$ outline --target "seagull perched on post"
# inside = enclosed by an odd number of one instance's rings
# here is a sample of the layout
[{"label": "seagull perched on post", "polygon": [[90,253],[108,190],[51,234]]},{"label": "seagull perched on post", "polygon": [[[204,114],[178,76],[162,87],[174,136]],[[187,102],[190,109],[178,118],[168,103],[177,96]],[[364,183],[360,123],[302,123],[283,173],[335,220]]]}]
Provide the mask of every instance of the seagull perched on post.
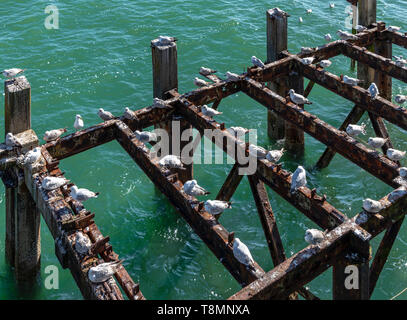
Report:
[{"label": "seagull perched on post", "polygon": [[181,169],[185,169],[183,166],[183,164],[180,159],[180,157],[173,155],[167,155],[158,161],[160,162],[158,162],[161,167],[170,168]]},{"label": "seagull perched on post", "polygon": [[234,135],[237,138],[241,137],[250,132],[250,129],[249,129],[242,127],[231,127],[227,129],[227,131]]},{"label": "seagull perched on post", "polygon": [[157,141],[157,137],[156,133],[151,132],[147,131],[143,131],[135,130],[134,133],[136,137],[140,142],[144,143],[148,143],[152,141],[155,142]]},{"label": "seagull perched on post", "polygon": [[247,246],[242,242],[241,242],[239,238],[235,238],[233,244],[233,254],[234,256],[238,261],[251,269],[255,269],[254,260]]},{"label": "seagull perched on post", "polygon": [[14,78],[25,71],[27,69],[12,68],[10,69],[6,69],[2,71],[3,76],[5,76],[7,78]]},{"label": "seagull perched on post", "polygon": [[324,38],[326,42],[331,42],[332,41],[332,37],[329,33],[325,35]]},{"label": "seagull perched on post", "polygon": [[342,40],[357,40],[358,38],[357,36],[345,31],[339,30],[338,29],[337,34],[340,38]]},{"label": "seagull perched on post", "polygon": [[114,261],[100,264],[96,266],[89,269],[88,273],[88,277],[91,282],[96,283],[100,283],[104,282],[108,280],[117,272],[124,260],[120,260],[118,261]]},{"label": "seagull perched on post", "polygon": [[98,113],[97,113],[100,118],[104,121],[108,121],[109,120],[114,119],[114,117],[112,113],[104,110],[103,108],[99,108]]},{"label": "seagull perched on post", "polygon": [[159,36],[158,41],[159,39],[159,44],[164,46],[165,45],[169,45],[176,41],[176,38],[175,37],[163,36]]},{"label": "seagull perched on post", "polygon": [[256,145],[250,144],[248,150],[249,148],[249,153],[256,157],[260,159],[262,159],[266,158],[267,154],[267,150],[262,147]]},{"label": "seagull perched on post", "polygon": [[53,141],[59,139],[61,135],[67,131],[67,128],[60,128],[62,129],[58,129],[47,131],[46,131],[44,135],[43,140],[47,142]]},{"label": "seagull perched on post", "polygon": [[389,139],[390,138],[373,137],[369,137],[368,142],[368,144],[372,147],[376,149],[381,148]]},{"label": "seagull perched on post", "polygon": [[363,201],[363,209],[371,213],[376,213],[383,209],[383,204],[379,201],[373,200],[369,198],[368,198]]},{"label": "seagull perched on post", "polygon": [[346,132],[349,136],[354,137],[355,137],[361,134],[365,135],[366,133],[365,129],[366,125],[363,123],[361,125],[351,124],[350,123],[346,129]]},{"label": "seagull perched on post", "polygon": [[352,86],[356,86],[360,83],[362,83],[365,81],[361,80],[355,78],[349,77],[345,75],[341,75],[340,78],[343,82],[347,84]]},{"label": "seagull perched on post", "polygon": [[8,147],[21,147],[21,144],[17,137],[15,136],[10,132],[6,134],[5,142]]},{"label": "seagull perched on post", "polygon": [[314,52],[315,50],[314,48],[308,47],[301,47],[300,53],[303,54],[309,54]]},{"label": "seagull perched on post", "polygon": [[368,89],[370,95],[373,100],[374,100],[378,97],[379,93],[379,90],[376,84],[374,83],[372,83]]},{"label": "seagull perched on post", "polygon": [[156,108],[162,109],[171,107],[166,103],[167,102],[161,99],[156,97],[156,98],[153,99],[153,106],[151,107]]},{"label": "seagull perched on post", "polygon": [[319,65],[323,68],[326,68],[332,65],[332,62],[329,60],[324,60],[320,61]]},{"label": "seagull perched on post", "polygon": [[304,238],[306,242],[312,245],[316,245],[325,240],[325,233],[317,229],[309,229],[307,230],[306,231],[305,236]]},{"label": "seagull perched on post", "polygon": [[386,29],[391,32],[396,32],[400,31],[401,27],[395,26],[390,26]]},{"label": "seagull perched on post", "polygon": [[48,176],[44,178],[41,185],[43,189],[48,190],[46,191],[54,190],[63,186],[69,183],[70,181],[64,178],[60,177],[58,177]]},{"label": "seagull perched on post", "polygon": [[301,62],[305,65],[311,65],[315,59],[314,57],[308,57],[300,59]]},{"label": "seagull perched on post", "polygon": [[238,81],[240,80],[240,76],[238,74],[227,71],[225,74],[227,78],[227,81]]},{"label": "seagull perched on post", "polygon": [[221,112],[220,112],[215,109],[211,108],[206,105],[201,106],[202,114],[211,118],[212,118],[216,115],[219,115],[223,113]]},{"label": "seagull perched on post", "polygon": [[198,196],[207,195],[211,193],[205,190],[205,189],[198,185],[196,180],[189,180],[184,183],[183,188],[184,192],[188,195],[193,196]]},{"label": "seagull perched on post", "polygon": [[94,192],[84,188],[79,188],[75,185],[71,187],[71,194],[72,198],[76,200],[76,201],[83,202],[88,200],[92,198],[97,198],[99,194],[99,192]]},{"label": "seagull perched on post", "polygon": [[280,149],[282,150],[272,150],[267,153],[266,158],[269,161],[274,162],[278,162],[280,160],[284,153],[284,148]]},{"label": "seagull perched on post", "polygon": [[292,175],[291,185],[290,192],[293,193],[298,190],[301,186],[302,187],[306,186],[307,182],[306,177],[306,171],[302,166],[298,166],[298,167],[294,173]]},{"label": "seagull perched on post", "polygon": [[289,92],[289,96],[292,103],[299,105],[308,104],[312,104],[312,102],[308,100],[308,99],[303,96],[299,94],[295,93],[294,89],[290,89]]},{"label": "seagull perched on post", "polygon": [[81,116],[82,115],[77,114],[75,118],[74,125],[73,125],[76,130],[79,131],[77,130],[82,130],[82,129],[84,126],[84,122]]},{"label": "seagull perched on post", "polygon": [[125,119],[132,120],[136,119],[135,112],[131,110],[129,109],[131,108],[126,107],[124,113],[124,115]]},{"label": "seagull perched on post", "polygon": [[355,29],[357,32],[358,33],[362,32],[368,29],[366,28],[368,27],[366,27],[362,25],[357,25],[356,24]]},{"label": "seagull perched on post", "polygon": [[204,87],[209,86],[209,83],[197,77],[195,77],[194,80],[194,84],[199,87]]},{"label": "seagull perched on post", "polygon": [[405,66],[407,63],[407,59],[405,59],[401,56],[392,56],[395,58],[395,62],[396,66],[401,67],[405,67]]},{"label": "seagull perched on post", "polygon": [[87,254],[92,246],[92,243],[88,236],[83,233],[84,232],[79,231],[76,233],[75,242],[75,249],[78,253],[83,254]]},{"label": "seagull perched on post", "polygon": [[401,105],[405,103],[407,100],[407,96],[403,95],[396,95],[395,97],[395,101],[396,103]]},{"label": "seagull perched on post", "polygon": [[403,178],[407,178],[407,167],[401,167],[397,170],[399,171],[399,175]]},{"label": "seagull perched on post", "polygon": [[394,190],[388,195],[387,200],[393,203],[394,202],[398,199],[406,195],[407,193],[406,186],[402,186]]},{"label": "seagull perched on post", "polygon": [[389,148],[386,154],[388,158],[394,161],[398,161],[402,159],[405,156],[406,152],[407,151],[402,151],[391,148]]},{"label": "seagull perched on post", "polygon": [[231,204],[233,204],[231,202],[218,200],[207,200],[206,202],[205,200],[204,206],[205,210],[212,215],[216,216],[217,215],[221,214],[224,210],[232,208]]},{"label": "seagull perched on post", "polygon": [[200,70],[200,74],[207,76],[213,74],[217,72],[218,71],[209,68],[203,67],[201,67]]},{"label": "seagull perched on post", "polygon": [[33,164],[38,162],[42,156],[41,149],[41,147],[37,147],[25,154],[24,159],[24,165],[29,164]]},{"label": "seagull perched on post", "polygon": [[251,59],[252,64],[257,67],[264,68],[265,66],[263,62],[258,58],[256,56],[252,56]]}]

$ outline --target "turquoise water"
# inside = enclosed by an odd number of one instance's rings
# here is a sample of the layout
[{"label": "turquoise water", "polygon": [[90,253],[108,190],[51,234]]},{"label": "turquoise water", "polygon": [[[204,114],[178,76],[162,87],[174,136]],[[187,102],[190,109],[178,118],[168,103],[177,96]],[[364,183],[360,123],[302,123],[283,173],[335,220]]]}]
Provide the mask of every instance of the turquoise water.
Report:
[{"label": "turquoise water", "polygon": [[[140,108],[151,104],[152,84],[150,41],[162,33],[178,37],[179,85],[181,93],[195,89],[192,80],[202,65],[222,71],[242,72],[249,64],[252,54],[265,59],[266,48],[265,10],[277,6],[289,13],[289,51],[298,52],[301,46],[316,46],[324,43],[323,35],[344,28],[346,0],[336,1],[336,9],[330,10],[327,3],[314,0],[258,1],[251,3],[242,0],[214,1],[136,1],[116,0],[54,2],[60,13],[59,30],[47,30],[44,26],[46,1],[29,0],[19,3],[9,0],[2,0],[0,4],[2,31],[0,35],[0,68],[16,67],[27,68],[26,75],[32,86],[32,127],[40,137],[49,128],[72,127],[75,114],[81,114],[87,126],[100,123],[95,111],[101,106],[119,116],[126,106]],[[124,265],[135,281],[140,283],[142,291],[147,299],[226,299],[241,288],[161,194],[157,194],[151,182],[115,141],[62,161],[60,166],[77,185],[101,192],[99,199],[86,202],[86,207],[96,214],[96,222],[104,235],[109,235],[115,251],[126,260]],[[326,194],[330,203],[350,217],[361,211],[362,198],[381,198],[392,189],[337,154],[328,168],[319,172],[311,169],[325,149],[323,145],[306,135],[306,155],[300,161],[308,171],[309,188],[317,188],[319,194]],[[55,256],[52,237],[42,220],[42,256],[41,277],[34,291],[24,294],[16,288],[12,272],[4,259],[4,189],[2,184],[0,190],[0,290],[0,299],[82,299],[69,271],[61,268]],[[247,180],[243,179],[233,199],[235,207],[221,217],[221,223],[248,245],[256,261],[267,271],[273,267]],[[217,119],[227,125],[247,126],[258,130],[259,145],[267,146],[271,144],[266,135],[266,110],[241,93],[222,101],[220,109],[225,113]],[[287,257],[307,246],[303,239],[305,229],[316,226],[290,205],[273,192],[269,191],[270,200],[277,219]],[[389,299],[407,286],[407,237],[404,223],[372,299]],[[315,103],[306,109],[338,128],[353,105],[316,85],[310,96]],[[231,167],[230,165],[195,165],[196,179],[214,195],[218,192]],[[379,19],[407,30],[405,1],[381,1],[377,2]],[[331,299],[331,270],[309,283],[310,290],[322,298]],[[47,290],[44,286],[44,268],[51,264],[58,266],[60,277],[59,290]],[[406,134],[389,123],[388,128],[397,149],[407,150]],[[347,58],[334,58],[330,72],[352,75]],[[284,168],[294,171],[299,162],[284,155]],[[407,94],[407,87],[394,80],[394,93]],[[313,7],[313,15],[305,15],[305,8]],[[395,47],[394,54],[404,54],[400,48]],[[4,117],[4,105],[0,106],[0,117]],[[372,241],[376,249],[381,236]],[[304,23],[298,23],[298,16],[303,16]],[[373,131],[369,125],[367,138]],[[397,299],[407,298],[406,292]],[[0,120],[0,132],[4,130]],[[362,120],[369,123],[367,116]]]}]

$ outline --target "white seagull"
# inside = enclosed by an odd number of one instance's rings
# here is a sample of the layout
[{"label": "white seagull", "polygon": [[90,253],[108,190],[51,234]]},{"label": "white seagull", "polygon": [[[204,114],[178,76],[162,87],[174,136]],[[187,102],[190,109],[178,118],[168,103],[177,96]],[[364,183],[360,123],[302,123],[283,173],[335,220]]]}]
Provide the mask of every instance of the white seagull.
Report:
[{"label": "white seagull", "polygon": [[188,195],[193,196],[198,196],[207,195],[211,193],[207,191],[202,187],[198,185],[196,180],[189,180],[184,183],[183,188],[184,192]]},{"label": "white seagull", "polygon": [[329,33],[325,35],[324,38],[326,42],[328,42],[332,41],[332,37]]},{"label": "white seagull", "polygon": [[156,97],[156,98],[153,99],[153,106],[151,107],[156,108],[162,109],[170,107],[169,106],[165,101],[161,99]]},{"label": "white seagull", "polygon": [[78,231],[75,238],[75,249],[78,253],[83,254],[87,254],[92,246],[92,243],[88,236],[83,233],[84,232]]},{"label": "white seagull", "polygon": [[407,176],[407,167],[400,167],[398,170],[400,175],[402,178],[406,178]]},{"label": "white seagull", "polygon": [[274,162],[278,162],[280,160],[284,153],[284,148],[280,149],[282,150],[272,150],[267,153],[266,158],[269,161]]},{"label": "white seagull", "polygon": [[349,77],[345,75],[341,75],[341,79],[343,82],[352,86],[357,86],[358,84],[363,82],[363,80],[360,80],[355,78]]},{"label": "white seagull", "polygon": [[113,114],[109,112],[104,110],[103,108],[99,108],[98,113],[97,113],[100,118],[104,121],[108,121],[109,120],[114,119],[114,118]]},{"label": "white seagull", "polygon": [[96,283],[101,283],[106,281],[110,279],[118,270],[123,261],[124,260],[119,260],[121,261],[116,261],[104,263],[98,265],[89,269],[88,273],[88,277],[91,282]]},{"label": "white seagull", "polygon": [[311,65],[315,59],[314,57],[305,57],[307,58],[302,58],[301,61],[304,65]]},{"label": "white seagull", "polygon": [[159,36],[159,41],[160,45],[169,45],[173,43],[175,41],[176,41],[175,37],[163,36]]},{"label": "white seagull", "polygon": [[234,256],[239,262],[252,269],[255,269],[254,262],[254,261],[250,252],[247,246],[242,242],[241,242],[239,238],[235,238],[234,240],[233,247],[233,252]]},{"label": "white seagull", "polygon": [[337,34],[340,38],[342,40],[357,40],[358,38],[357,36],[345,31],[339,30],[338,29]]},{"label": "white seagull", "polygon": [[361,25],[357,25],[356,24],[355,29],[357,32],[358,33],[362,32],[368,29],[367,28],[367,27]]},{"label": "white seagull", "polygon": [[366,125],[363,123],[361,125],[351,124],[350,123],[346,129],[346,132],[349,136],[354,137],[355,137],[361,134],[365,135],[366,133],[365,129]]},{"label": "white seagull", "polygon": [[156,133],[151,132],[147,131],[142,131],[136,130],[134,133],[136,137],[140,142],[144,143],[148,143],[152,141],[155,142],[157,141],[157,137]]},{"label": "white seagull", "polygon": [[308,47],[301,47],[300,53],[303,54],[309,54],[314,52],[315,50],[314,48]]},{"label": "white seagull", "polygon": [[394,190],[388,195],[387,200],[393,203],[394,202],[398,199],[402,197],[407,194],[407,191],[405,186],[402,186]]},{"label": "white seagull", "polygon": [[329,60],[322,60],[322,62],[321,60],[319,64],[322,68],[326,68],[331,66],[332,64],[333,63]]},{"label": "white seagull", "polygon": [[39,146],[28,152],[26,154],[24,157],[24,164],[33,164],[38,162],[42,156],[41,149]]},{"label": "white seagull", "polygon": [[5,76],[7,78],[14,78],[18,75],[24,72],[25,70],[26,69],[12,68],[10,69],[6,69],[2,71],[3,76]]},{"label": "white seagull", "polygon": [[216,215],[221,214],[224,210],[232,208],[231,206],[231,202],[224,201],[218,200],[207,200],[206,202],[205,200],[204,206],[205,210],[212,215]]},{"label": "white seagull", "polygon": [[390,26],[386,29],[391,32],[396,32],[400,31],[401,27],[395,26]]},{"label": "white seagull", "polygon": [[92,198],[97,198],[99,194],[99,192],[94,192],[84,188],[79,188],[75,185],[71,187],[71,194],[72,198],[76,200],[76,201],[83,202],[88,200]]},{"label": "white seagull", "polygon": [[383,209],[383,204],[379,201],[373,200],[369,198],[368,198],[363,201],[363,209],[371,213],[376,213]]},{"label": "white seagull", "polygon": [[227,71],[225,74],[227,78],[227,81],[238,81],[240,80],[240,76],[238,74]]},{"label": "white seagull", "polygon": [[305,231],[305,236],[304,238],[306,242],[312,245],[316,245],[325,240],[325,233],[317,229],[309,229]]},{"label": "white seagull", "polygon": [[215,116],[215,115],[219,115],[223,113],[221,112],[220,112],[215,109],[211,108],[206,105],[202,105],[204,106],[201,106],[202,114],[211,118]]},{"label": "white seagull", "polygon": [[46,131],[44,135],[43,140],[47,142],[53,141],[59,139],[61,135],[67,131],[67,128],[60,128],[62,129],[58,129],[47,131]]},{"label": "white seagull", "polygon": [[368,142],[368,144],[372,147],[376,149],[380,148],[389,140],[388,138],[374,137],[369,137]]},{"label": "white seagull", "polygon": [[252,56],[251,59],[252,64],[257,67],[264,68],[265,66],[263,62],[258,58],[256,56]]},{"label": "white seagull", "polygon": [[8,147],[21,147],[21,144],[17,137],[15,136],[10,132],[6,134],[5,142]]},{"label": "white seagull", "polygon": [[314,11],[311,9],[306,9],[306,13],[309,14],[310,14]]},{"label": "white seagull", "polygon": [[74,125],[73,125],[76,130],[79,131],[77,130],[82,130],[82,129],[84,126],[84,122],[81,116],[82,115],[77,114],[75,118]]},{"label": "white seagull", "polygon": [[308,100],[308,99],[303,96],[299,94],[295,93],[294,89],[290,89],[289,91],[290,101],[298,105],[308,104],[312,104],[312,102]]},{"label": "white seagull", "polygon": [[201,67],[200,70],[200,74],[207,76],[213,74],[217,72],[218,71],[209,68],[203,67]]},{"label": "white seagull", "polygon": [[126,107],[124,113],[124,115],[125,119],[132,120],[136,119],[135,112],[130,109],[131,108]]},{"label": "white seagull", "polygon": [[197,77],[195,77],[194,80],[194,84],[199,87],[204,87],[209,86],[209,83]]},{"label": "white seagull", "polygon": [[372,83],[368,89],[370,95],[373,100],[375,100],[379,95],[379,90],[376,84],[374,83]]},{"label": "white seagull", "polygon": [[64,178],[58,177],[48,176],[44,178],[41,185],[43,189],[48,190],[46,191],[54,190],[63,186],[69,183],[70,181]]},{"label": "white seagull", "polygon": [[306,177],[306,171],[302,166],[298,166],[298,167],[292,175],[292,178],[290,192],[293,193],[299,188],[305,186],[306,186],[307,182]]},{"label": "white seagull", "polygon": [[390,147],[387,151],[387,154],[386,154],[388,158],[394,161],[398,161],[400,160],[405,156],[406,152],[407,151],[402,151],[391,148]]},{"label": "white seagull", "polygon": [[407,100],[407,96],[403,95],[396,95],[395,98],[395,102],[400,105],[404,104]]},{"label": "white seagull", "polygon": [[250,144],[249,147],[249,153],[256,157],[260,159],[262,159],[266,158],[268,152],[267,151],[267,150],[262,147],[256,145]]},{"label": "white seagull", "polygon": [[173,155],[166,155],[161,159],[159,160],[159,164],[161,167],[170,168],[184,169],[183,164],[180,159],[180,157]]},{"label": "white seagull", "polygon": [[242,127],[231,127],[226,130],[229,132],[237,138],[241,137],[250,132],[250,129],[249,129]]}]

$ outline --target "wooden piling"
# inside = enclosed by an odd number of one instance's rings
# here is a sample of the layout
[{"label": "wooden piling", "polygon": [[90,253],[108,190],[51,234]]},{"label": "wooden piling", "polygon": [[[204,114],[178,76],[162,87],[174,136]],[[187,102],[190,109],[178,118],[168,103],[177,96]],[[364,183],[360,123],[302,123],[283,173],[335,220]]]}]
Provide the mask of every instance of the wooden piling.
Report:
[{"label": "wooden piling", "polygon": [[[269,10],[266,12],[267,26],[267,62],[269,63],[279,60],[279,56],[281,52],[287,50],[287,26],[288,24],[287,19],[288,15],[286,13],[282,14],[277,14],[275,8]],[[274,140],[283,139],[285,136],[285,121],[272,110],[267,110],[268,118],[268,134],[269,138]],[[282,96],[286,96],[288,92],[287,83],[287,77],[282,77],[273,82],[268,84],[268,87],[275,92]]]},{"label": "wooden piling", "polygon": [[[35,206],[33,200],[26,187],[22,181],[17,189],[10,188],[6,193],[6,257],[8,262],[16,268],[16,280],[29,280],[36,276],[40,266],[40,222],[39,213],[35,210]],[[5,134],[9,132],[16,134],[29,130],[31,127],[31,87],[25,76],[22,76],[5,82]],[[23,146],[26,145],[33,146],[32,140],[28,134],[26,142],[24,137],[20,142]],[[16,173],[17,177],[17,168],[12,168]],[[38,144],[38,140],[33,144]]]}]

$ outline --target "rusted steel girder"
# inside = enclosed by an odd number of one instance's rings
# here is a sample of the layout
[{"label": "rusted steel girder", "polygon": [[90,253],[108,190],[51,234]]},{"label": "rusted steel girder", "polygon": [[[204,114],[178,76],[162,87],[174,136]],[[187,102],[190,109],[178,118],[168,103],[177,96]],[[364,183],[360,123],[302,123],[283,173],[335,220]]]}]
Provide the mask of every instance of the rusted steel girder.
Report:
[{"label": "rusted steel girder", "polygon": [[198,202],[195,198],[187,195],[182,191],[183,185],[174,175],[165,176],[158,164],[158,158],[151,159],[150,151],[139,141],[134,137],[132,132],[127,125],[119,121],[115,125],[116,129],[115,131],[116,139],[162,193],[166,195],[168,199],[181,214],[186,221],[232,275],[241,285],[246,285],[258,279],[264,272],[259,265],[255,262],[255,270],[250,269],[237,261],[233,254],[233,250],[228,241],[229,234],[223,226],[218,223],[214,217],[198,206],[192,206],[193,202]]},{"label": "rusted steel girder", "polygon": [[[247,286],[229,298],[229,300],[247,300],[270,299],[283,299],[287,296],[315,278],[326,270],[334,263],[337,256],[346,250],[351,249],[357,252],[361,255],[365,255],[365,249],[369,247],[370,234],[350,221],[347,221],[325,235],[325,240],[317,245],[311,245],[297,253],[267,273],[258,280]],[[369,257],[362,257],[369,260]]]},{"label": "rusted steel girder", "polygon": [[271,110],[273,110],[286,120],[298,126],[311,136],[330,147],[345,157],[391,186],[398,187],[397,183],[393,182],[393,179],[398,176],[397,164],[373,150],[369,149],[361,143],[352,138],[344,132],[340,131],[319,119],[315,116],[304,110],[268,89],[263,87],[260,83],[250,79],[248,79],[241,89],[248,95]]},{"label": "rusted steel girder", "polygon": [[243,177],[243,175],[239,175],[238,172],[239,167],[238,163],[235,163],[232,168],[227,177],[225,181],[217,195],[216,200],[230,201],[233,195],[240,183]]},{"label": "rusted steel girder", "polygon": [[381,37],[382,35],[385,39],[393,41],[392,42],[392,43],[405,48],[407,49],[407,35],[399,32],[385,30],[381,32]]},{"label": "rusted steel girder", "polygon": [[[327,202],[324,198],[312,193],[310,189],[303,187],[292,194],[290,191],[291,181],[290,172],[281,169],[281,165],[277,165],[266,160],[256,158],[257,164],[257,173],[260,179],[295,207],[303,213],[323,229],[332,229],[347,219],[347,217]],[[217,130],[222,138],[217,139],[208,136],[216,145],[238,162],[237,153],[232,151],[228,146],[234,146],[235,150],[239,148],[243,148],[241,141],[237,139],[226,130],[222,130],[222,126],[214,120],[203,116],[199,109],[186,100],[179,99],[174,104],[178,113],[182,114],[196,129],[203,133],[205,129]]]},{"label": "rusted steel girder", "polygon": [[367,65],[372,68],[386,74],[403,82],[407,83],[407,68],[397,66],[395,62],[390,59],[386,58],[382,56],[369,51],[363,48],[344,42],[342,45],[342,53],[346,56],[352,59],[360,62]]},{"label": "rusted steel girder", "polygon": [[357,86],[353,86],[346,84],[337,76],[311,65],[305,65],[300,62],[300,60],[297,60],[299,69],[305,77],[327,89],[353,102],[360,107],[373,114],[383,118],[396,125],[406,130],[407,130],[407,110],[403,110],[398,106],[389,101],[379,97],[373,100],[370,96],[367,90]]}]

